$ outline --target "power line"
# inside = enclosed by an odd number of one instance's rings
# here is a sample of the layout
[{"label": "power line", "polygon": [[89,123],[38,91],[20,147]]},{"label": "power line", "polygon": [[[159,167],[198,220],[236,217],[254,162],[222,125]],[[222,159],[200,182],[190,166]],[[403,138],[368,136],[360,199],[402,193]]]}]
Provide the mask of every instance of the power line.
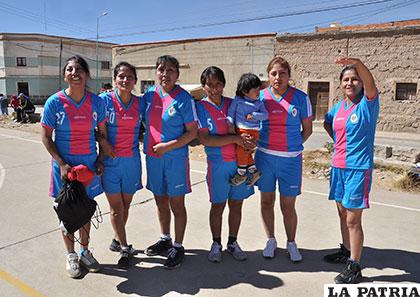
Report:
[{"label": "power line", "polygon": [[100,35],[101,39],[106,39],[118,37],[123,37],[143,34],[176,31],[190,29],[194,29],[208,27],[226,25],[257,21],[294,16],[310,14],[331,11],[341,10],[351,8],[359,7],[395,1],[393,0],[377,0],[373,1],[363,1],[345,5],[337,5],[316,9],[304,10],[285,13],[276,14],[254,17],[225,21],[208,23],[193,25],[188,25],[176,27],[166,28],[153,30],[127,33],[111,35],[101,36]]},{"label": "power line", "polygon": [[[262,4],[254,0],[248,1],[228,2],[224,5],[219,5],[215,7],[212,1],[206,3],[211,5],[211,7],[207,9],[206,7],[201,7],[201,11],[206,11],[205,16],[195,10],[183,10],[182,13],[189,16],[188,19],[191,23],[196,20],[202,22],[204,18],[213,20],[217,19],[228,19],[232,17],[232,9],[235,9],[235,17],[238,17],[242,15],[249,17],[253,17],[260,12],[267,13],[267,9],[265,6],[262,10]],[[281,5],[282,10],[293,8],[301,8],[315,5],[310,0],[309,3],[300,3],[300,0],[298,5]],[[139,24],[116,28],[112,28],[112,30],[107,30],[109,36],[111,32],[120,32],[129,29],[138,28]],[[330,3],[349,2],[346,0],[321,0],[315,3],[318,8],[321,4]],[[161,23],[148,23],[141,26],[145,29],[150,28],[155,28],[163,25],[167,25],[167,22]],[[181,22],[177,22],[177,18],[170,21],[172,26],[176,26]]]},{"label": "power line", "polygon": [[419,0],[414,0],[410,1],[401,1],[403,2],[376,9],[375,9],[361,13],[356,14],[345,17],[340,17],[338,20],[337,18],[328,20],[321,22],[314,23],[303,25],[286,28],[280,29],[282,30],[277,30],[278,33],[291,31],[301,29],[311,28],[315,26],[327,25],[333,22],[337,21],[341,22],[345,20],[354,22],[361,19],[365,16],[371,16],[379,14],[385,12],[389,12],[389,11],[404,7],[420,2]]},{"label": "power line", "polygon": [[0,9],[14,15],[20,16],[35,22],[39,24],[45,24],[43,25],[49,24],[52,26],[63,29],[72,31],[81,34],[88,34],[96,31],[88,29],[81,27],[73,26],[64,22],[58,21],[54,19],[49,18],[44,15],[37,14],[19,7],[16,7],[4,2],[0,2]]}]

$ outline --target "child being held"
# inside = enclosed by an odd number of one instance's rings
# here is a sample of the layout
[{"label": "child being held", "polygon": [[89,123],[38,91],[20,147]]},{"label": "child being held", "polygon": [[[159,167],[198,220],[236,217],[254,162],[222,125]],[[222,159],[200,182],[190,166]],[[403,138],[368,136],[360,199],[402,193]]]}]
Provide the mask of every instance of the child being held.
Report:
[{"label": "child being held", "polygon": [[[236,93],[236,95],[228,111],[229,132],[233,134],[237,133],[240,134],[246,133],[253,137],[256,142],[259,138],[260,122],[268,118],[268,113],[263,102],[259,100],[260,88],[262,84],[259,78],[255,74],[247,73],[241,76],[238,82]],[[261,176],[261,172],[257,170],[252,154],[254,152],[246,151],[242,146],[237,146],[237,151],[236,149],[238,167],[236,173],[230,181],[231,184],[236,186],[246,182],[249,187],[253,186]],[[247,181],[247,170],[250,174]]]}]

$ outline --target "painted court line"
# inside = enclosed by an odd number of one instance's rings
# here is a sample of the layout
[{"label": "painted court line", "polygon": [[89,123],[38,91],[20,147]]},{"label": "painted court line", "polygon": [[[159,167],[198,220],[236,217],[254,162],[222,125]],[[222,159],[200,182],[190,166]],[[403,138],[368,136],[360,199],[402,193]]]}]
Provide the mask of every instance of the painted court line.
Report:
[{"label": "painted court line", "polygon": [[[371,204],[376,205],[384,206],[394,208],[412,211],[419,212],[420,212],[420,209],[413,208],[400,206],[391,204],[382,203],[378,202],[370,201]],[[4,137],[22,140],[39,144],[43,143],[40,141],[22,138],[23,137],[14,136],[0,133],[0,136],[4,136]],[[305,190],[301,192],[312,194],[328,197],[328,194],[319,192],[309,191]],[[3,167],[0,167],[0,189],[4,178],[4,171]],[[201,174],[207,174],[207,172],[199,170],[191,169],[191,172],[193,172]]]},{"label": "painted court line", "polygon": [[25,295],[33,297],[43,297],[45,296],[13,276],[1,269],[0,270],[0,278],[19,290],[25,294]]},{"label": "painted court line", "polygon": [[[372,201],[369,201],[370,204],[383,206],[400,209],[407,210],[411,211],[420,212],[420,209],[407,207],[396,205],[384,203]],[[328,194],[319,192],[309,191],[305,191],[305,190],[301,192],[312,194],[328,197]]]},{"label": "painted court line", "polygon": [[[420,209],[407,207],[396,205],[378,202],[370,201],[370,204],[377,205],[394,208],[399,209],[401,209],[411,211],[420,212]],[[304,193],[313,194],[321,196],[328,197],[328,195],[329,194],[320,192],[305,190],[301,191]],[[206,174],[206,172],[198,170],[191,169],[191,172]]]},{"label": "painted court line", "polygon": [[0,190],[2,187],[4,182],[5,176],[5,170],[2,164],[0,162]]},{"label": "painted court line", "polygon": [[27,139],[25,138],[11,135],[5,134],[0,133],[0,137],[1,136],[11,139],[15,139],[31,142],[39,144],[42,144],[42,142],[38,140]]}]

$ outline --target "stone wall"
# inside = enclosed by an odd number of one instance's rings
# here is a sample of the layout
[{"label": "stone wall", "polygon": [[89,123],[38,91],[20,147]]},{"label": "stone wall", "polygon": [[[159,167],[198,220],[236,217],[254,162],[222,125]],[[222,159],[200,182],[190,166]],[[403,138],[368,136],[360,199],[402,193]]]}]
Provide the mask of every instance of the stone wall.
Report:
[{"label": "stone wall", "polygon": [[[340,53],[360,58],[373,73],[380,93],[380,112],[377,129],[387,131],[399,132],[420,133],[420,27],[411,28],[377,31],[355,32],[337,32],[318,34],[294,35],[284,35],[277,38],[276,54],[284,57],[290,62],[292,70],[292,81],[298,87],[307,92],[308,88],[308,82],[314,82],[321,81],[330,83],[330,97],[329,108],[342,97],[339,87],[339,74],[342,67],[333,63],[335,59]],[[399,101],[395,100],[396,83],[417,83],[417,95],[413,100]]]}]

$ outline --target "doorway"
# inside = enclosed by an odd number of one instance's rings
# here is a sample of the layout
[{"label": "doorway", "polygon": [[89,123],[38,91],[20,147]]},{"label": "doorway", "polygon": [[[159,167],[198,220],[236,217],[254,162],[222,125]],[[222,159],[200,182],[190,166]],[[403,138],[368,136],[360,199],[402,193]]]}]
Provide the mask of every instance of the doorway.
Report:
[{"label": "doorway", "polygon": [[310,99],[313,111],[314,119],[317,120],[323,120],[325,115],[328,111],[329,101],[329,95],[330,82],[308,82],[308,95]]},{"label": "doorway", "polygon": [[18,82],[17,84],[17,88],[18,94],[22,93],[26,95],[27,96],[29,96],[29,86],[28,82]]}]

